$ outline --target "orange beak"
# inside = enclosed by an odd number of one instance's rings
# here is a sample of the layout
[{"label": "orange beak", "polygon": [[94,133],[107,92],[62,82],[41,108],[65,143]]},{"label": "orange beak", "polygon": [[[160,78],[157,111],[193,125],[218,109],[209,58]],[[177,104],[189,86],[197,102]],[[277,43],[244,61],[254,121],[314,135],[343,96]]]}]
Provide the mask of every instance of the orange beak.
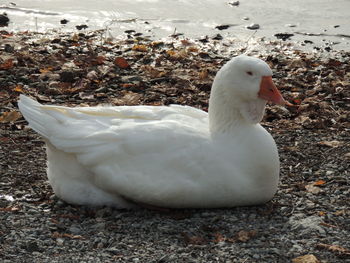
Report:
[{"label": "orange beak", "polygon": [[283,105],[287,102],[283,99],[283,98],[280,92],[274,84],[271,76],[263,76],[261,81],[259,93],[258,91],[258,97],[265,100],[270,101],[276,104]]}]

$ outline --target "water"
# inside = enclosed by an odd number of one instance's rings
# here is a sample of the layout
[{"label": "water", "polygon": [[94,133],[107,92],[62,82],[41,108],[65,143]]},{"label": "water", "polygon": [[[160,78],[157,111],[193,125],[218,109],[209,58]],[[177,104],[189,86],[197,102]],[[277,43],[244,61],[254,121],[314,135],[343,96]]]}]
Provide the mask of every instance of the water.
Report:
[{"label": "water", "polygon": [[[294,33],[292,40],[302,42],[309,39],[315,44],[306,44],[320,46],[336,44],[332,47],[339,49],[350,50],[350,0],[297,0],[293,1],[277,0],[241,0],[239,6],[232,6],[227,3],[230,1],[210,0],[107,0],[102,1],[90,0],[79,1],[63,0],[17,0],[12,4],[2,1],[0,11],[4,11],[8,14],[11,21],[8,30],[23,31],[27,30],[36,31],[44,31],[54,29],[65,31],[74,30],[76,25],[86,24],[91,29],[107,29],[111,36],[115,37],[121,34],[126,30],[134,30],[154,38],[160,38],[168,36],[174,33],[181,33],[190,38],[199,38],[206,35],[213,36],[219,33],[224,37],[234,37],[243,41],[251,37],[254,32],[245,27],[255,22],[260,25],[260,29],[255,33],[253,37],[265,37],[272,40],[276,40],[275,33]],[[232,25],[226,30],[220,31],[214,27],[224,24]],[[70,22],[64,26],[60,24],[60,19],[66,19]],[[306,36],[299,33],[307,33],[316,34],[316,36]]]}]

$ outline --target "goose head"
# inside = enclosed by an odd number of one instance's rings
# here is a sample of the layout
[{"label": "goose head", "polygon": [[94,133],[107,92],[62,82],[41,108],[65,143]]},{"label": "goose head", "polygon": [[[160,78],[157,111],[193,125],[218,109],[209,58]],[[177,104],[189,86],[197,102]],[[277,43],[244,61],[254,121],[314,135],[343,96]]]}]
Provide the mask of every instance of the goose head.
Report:
[{"label": "goose head", "polygon": [[284,104],[285,102],[280,92],[272,81],[272,72],[267,63],[257,58],[241,55],[232,59],[228,62],[220,69],[215,78],[213,84],[209,104],[209,110],[210,126],[211,130],[223,130],[242,124],[255,124],[260,122],[263,117],[266,103],[269,101],[276,104]]}]

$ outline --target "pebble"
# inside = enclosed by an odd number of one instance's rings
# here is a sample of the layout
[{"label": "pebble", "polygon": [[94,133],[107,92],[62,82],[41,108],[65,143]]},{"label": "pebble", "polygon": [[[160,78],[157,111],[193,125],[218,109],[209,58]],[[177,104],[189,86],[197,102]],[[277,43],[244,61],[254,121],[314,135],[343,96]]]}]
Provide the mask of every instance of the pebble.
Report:
[{"label": "pebble", "polygon": [[240,4],[240,2],[238,1],[235,1],[228,3],[232,6],[239,6]]},{"label": "pebble", "polygon": [[245,28],[252,30],[256,30],[260,28],[260,25],[255,23],[254,23],[250,25]]}]

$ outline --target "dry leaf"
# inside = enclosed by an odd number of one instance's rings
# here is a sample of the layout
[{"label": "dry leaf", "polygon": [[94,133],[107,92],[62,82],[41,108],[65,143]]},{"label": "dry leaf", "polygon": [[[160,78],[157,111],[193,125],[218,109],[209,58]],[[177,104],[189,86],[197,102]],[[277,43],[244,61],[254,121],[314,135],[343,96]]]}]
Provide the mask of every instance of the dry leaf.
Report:
[{"label": "dry leaf", "polygon": [[320,261],[312,254],[307,254],[309,255],[300,256],[291,260],[293,261],[291,262],[296,263],[319,263]]},{"label": "dry leaf", "polygon": [[199,50],[197,47],[191,47],[187,48],[187,51],[192,53],[196,53],[200,51]]},{"label": "dry leaf", "polygon": [[158,78],[162,77],[166,75],[166,72],[158,70],[153,67],[149,65],[146,65],[142,67],[142,70],[146,72],[150,75],[151,78]]},{"label": "dry leaf", "polygon": [[92,60],[92,64],[95,65],[100,65],[104,64],[106,58],[103,56],[97,56],[96,58]]},{"label": "dry leaf", "polygon": [[18,85],[12,90],[14,91],[22,93],[24,92],[23,89],[24,88],[20,85]]},{"label": "dry leaf", "polygon": [[350,256],[350,250],[346,248],[336,245],[332,245],[324,244],[320,243],[319,245],[318,243],[316,247],[319,249],[325,249],[338,254],[342,256]]},{"label": "dry leaf", "polygon": [[5,212],[15,212],[19,210],[20,210],[18,206],[12,206],[14,207],[10,207],[0,208],[0,211]]},{"label": "dry leaf", "polygon": [[329,147],[331,147],[335,148],[340,146],[343,144],[339,141],[335,140],[331,141],[322,141],[317,144],[322,145]]},{"label": "dry leaf", "polygon": [[313,183],[306,185],[305,188],[307,191],[313,194],[317,194],[323,191],[322,190],[322,189],[316,186],[314,186],[314,183]]},{"label": "dry leaf", "polygon": [[115,57],[114,64],[116,65],[120,68],[125,69],[129,68],[130,66],[126,59],[125,59],[121,57],[117,57],[116,59]]},{"label": "dry leaf", "polygon": [[41,74],[42,73],[47,73],[52,71],[53,69],[53,67],[46,67],[48,68],[44,68],[39,70]]},{"label": "dry leaf", "polygon": [[13,111],[9,112],[4,112],[0,117],[0,123],[3,123],[14,122],[20,118],[21,118],[22,115],[17,111]]},{"label": "dry leaf", "polygon": [[142,96],[143,95],[141,95],[137,93],[132,92],[128,92],[121,98],[119,98],[113,99],[113,104],[120,105],[135,105],[139,104],[140,100]]},{"label": "dry leaf", "polygon": [[133,46],[132,50],[142,52],[147,52],[148,49],[147,48],[145,45],[137,45]]},{"label": "dry leaf", "polygon": [[252,237],[256,236],[257,232],[256,230],[246,231],[242,230],[238,232],[236,237],[238,241],[245,242],[249,241]]},{"label": "dry leaf", "polygon": [[214,238],[213,242],[216,243],[222,242],[227,240],[226,239],[221,233],[217,232],[215,233],[214,234]]},{"label": "dry leaf", "polygon": [[316,186],[322,185],[326,183],[327,182],[323,180],[319,180],[315,182],[312,184]]},{"label": "dry leaf", "polygon": [[205,69],[200,72],[199,73],[199,78],[200,80],[204,80],[208,78],[209,73],[207,69]]},{"label": "dry leaf", "polygon": [[55,232],[50,236],[53,238],[63,238],[78,239],[83,239],[85,238],[80,235],[74,235],[66,233],[61,233]]},{"label": "dry leaf", "polygon": [[193,236],[188,234],[184,232],[182,233],[181,233],[184,239],[184,240],[187,244],[196,245],[204,245],[208,243],[208,242],[204,237],[200,236]]},{"label": "dry leaf", "polygon": [[0,70],[5,70],[13,68],[14,65],[13,60],[14,59],[8,59],[3,62],[5,63],[0,64]]}]

